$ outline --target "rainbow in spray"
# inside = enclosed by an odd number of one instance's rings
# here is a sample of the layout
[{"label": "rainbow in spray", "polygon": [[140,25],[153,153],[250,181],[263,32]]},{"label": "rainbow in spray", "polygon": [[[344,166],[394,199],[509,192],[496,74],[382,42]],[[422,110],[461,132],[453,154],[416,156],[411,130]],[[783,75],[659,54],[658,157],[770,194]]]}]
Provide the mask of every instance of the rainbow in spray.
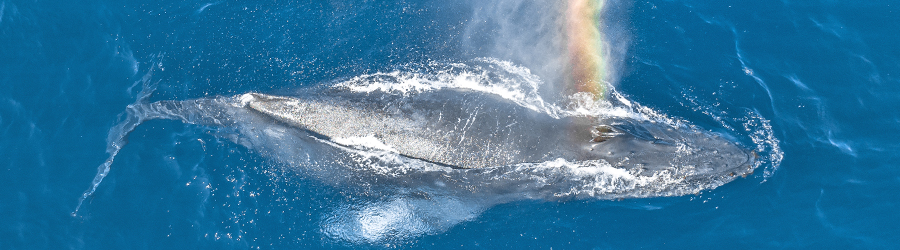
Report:
[{"label": "rainbow in spray", "polygon": [[595,99],[602,99],[605,94],[607,81],[606,77],[607,63],[603,54],[603,43],[600,31],[600,12],[603,6],[604,0],[569,0],[566,15],[566,26],[571,77],[571,82],[576,92],[584,92],[592,94]]}]

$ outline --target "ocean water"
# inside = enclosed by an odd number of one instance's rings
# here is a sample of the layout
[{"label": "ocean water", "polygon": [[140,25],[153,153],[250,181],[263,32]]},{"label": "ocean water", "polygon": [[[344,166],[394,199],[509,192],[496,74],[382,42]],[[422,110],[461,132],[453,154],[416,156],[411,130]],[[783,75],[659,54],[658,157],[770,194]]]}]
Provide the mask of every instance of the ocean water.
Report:
[{"label": "ocean water", "polygon": [[[150,100],[180,100],[247,93],[289,93],[300,89],[359,81],[398,83],[419,82],[455,86],[453,80],[482,68],[488,82],[529,82],[548,101],[557,100],[561,81],[558,35],[562,12],[558,1],[256,1],[0,1],[0,184],[0,249],[350,249],[371,248],[484,249],[781,248],[874,249],[899,245],[900,163],[900,48],[900,5],[887,1],[848,3],[829,1],[607,1],[599,26],[606,37],[613,91],[650,110],[709,131],[722,133],[759,152],[762,164],[752,175],[701,193],[683,196],[617,200],[573,199],[559,201],[519,200],[476,209],[456,200],[439,201],[427,214],[448,223],[427,227],[410,218],[414,201],[386,200],[365,204],[370,198],[308,177],[221,136],[222,130],[167,120],[153,120],[136,127],[118,153],[105,179],[74,214],[80,198],[107,157],[108,135],[148,82],[155,87]],[[344,227],[347,214],[361,218],[360,225]],[[518,86],[513,93],[529,91]]]}]

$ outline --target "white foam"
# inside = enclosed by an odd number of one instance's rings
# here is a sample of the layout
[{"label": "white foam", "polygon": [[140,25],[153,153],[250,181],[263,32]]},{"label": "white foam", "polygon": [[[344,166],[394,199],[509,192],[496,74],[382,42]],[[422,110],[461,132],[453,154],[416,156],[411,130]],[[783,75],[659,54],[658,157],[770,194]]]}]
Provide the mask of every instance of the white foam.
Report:
[{"label": "white foam", "polygon": [[350,137],[344,138],[338,137],[332,138],[332,141],[342,145],[349,146],[359,146],[367,148],[375,149],[397,153],[398,151],[392,147],[385,144],[380,140],[373,135],[369,135],[364,137]]},{"label": "white foam", "polygon": [[425,70],[398,70],[362,75],[335,84],[331,87],[357,92],[367,93],[379,91],[403,95],[447,89],[462,89],[493,94],[532,110],[545,113],[553,117],[580,116],[605,117],[619,117],[642,121],[652,120],[672,124],[678,123],[678,121],[628,100],[613,88],[609,88],[609,98],[623,105],[612,105],[609,100],[597,100],[591,93],[576,93],[564,98],[557,103],[547,102],[538,91],[544,83],[538,76],[532,74],[529,69],[515,65],[510,62],[492,58],[479,58],[469,63],[433,63],[421,66]]},{"label": "white foam", "polygon": [[[678,185],[685,181],[674,172],[665,170],[656,172],[652,175],[643,175],[637,170],[628,170],[614,167],[604,160],[595,160],[571,162],[561,159],[533,164],[520,164],[512,171],[519,173],[531,173],[530,178],[536,183],[554,183],[554,185],[571,185],[570,189],[562,189],[552,195],[559,197],[590,197],[602,199],[622,198],[621,194],[628,194],[627,197],[643,197],[677,195],[688,193],[695,193],[707,187],[693,187],[689,185]],[[558,183],[562,181],[569,183],[567,184]],[[712,183],[712,187],[718,185]]]},{"label": "white foam", "polygon": [[366,202],[360,206],[354,206],[338,209],[323,219],[323,232],[330,237],[356,243],[375,243],[396,241],[425,234],[430,234],[443,231],[460,222],[474,219],[481,212],[482,208],[476,205],[466,203],[454,198],[443,196],[432,197],[428,199],[413,198],[398,196],[385,201]]},{"label": "white foam", "polygon": [[479,58],[471,65],[458,63],[448,64],[433,63],[426,66],[425,72],[395,70],[390,72],[382,72],[358,76],[346,81],[335,84],[333,87],[346,89],[357,92],[368,92],[381,91],[400,94],[405,94],[451,88],[462,89],[494,94],[533,110],[554,114],[556,110],[545,103],[537,91],[542,82],[527,69],[522,67],[516,66],[511,63],[491,58]]},{"label": "white foam", "polygon": [[240,106],[242,107],[246,107],[251,101],[255,100],[255,99],[252,94],[248,93],[240,95],[239,100]]}]

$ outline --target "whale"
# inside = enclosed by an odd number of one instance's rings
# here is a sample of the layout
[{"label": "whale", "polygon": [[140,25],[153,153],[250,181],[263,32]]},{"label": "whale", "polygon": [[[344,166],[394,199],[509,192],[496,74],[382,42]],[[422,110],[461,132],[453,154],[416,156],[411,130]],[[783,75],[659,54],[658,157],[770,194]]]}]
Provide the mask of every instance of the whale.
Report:
[{"label": "whale", "polygon": [[320,135],[324,139],[341,143],[342,139],[370,137],[400,155],[459,168],[486,168],[525,163],[537,163],[560,159],[575,161],[603,160],[618,168],[650,175],[667,170],[679,170],[685,179],[708,178],[747,174],[753,163],[753,153],[720,136],[685,127],[678,127],[657,123],[624,119],[606,119],[601,121],[591,116],[556,117],[524,107],[495,95],[458,89],[452,89],[400,96],[383,93],[353,93],[333,91],[301,98],[249,93],[239,97],[242,106],[273,120]]},{"label": "whale", "polygon": [[[365,210],[405,207],[411,221],[397,222],[375,235],[360,235],[363,219],[350,221],[326,219],[325,232],[339,231],[336,237],[371,242],[393,235],[440,232],[462,221],[470,220],[490,206],[520,200],[545,200],[591,199],[604,200],[675,196],[693,194],[718,187],[752,173],[759,164],[755,153],[725,135],[682,124],[627,116],[555,113],[529,106],[494,93],[463,88],[444,88],[400,93],[386,90],[358,91],[337,86],[300,90],[282,96],[253,92],[230,96],[217,96],[185,100],[146,101],[152,91],[141,92],[138,102],[128,106],[125,119],[110,130],[108,151],[111,157],[99,167],[91,187],[80,199],[76,212],[109,172],[116,155],[126,144],[128,134],[145,121],[160,119],[175,120],[213,130],[215,135],[237,144],[301,175],[352,193],[368,195],[379,201],[342,212],[359,217],[374,214]],[[428,229],[402,229],[409,225],[419,225]]]},{"label": "whale", "polygon": [[[301,162],[294,159],[301,155],[318,154],[320,159],[355,152],[375,152],[395,155],[409,161],[420,161],[451,172],[465,173],[562,160],[577,165],[586,162],[600,162],[635,176],[666,176],[682,181],[670,183],[671,187],[654,187],[668,192],[653,193],[636,190],[632,193],[619,193],[612,198],[626,198],[681,195],[715,187],[751,173],[756,166],[755,153],[721,135],[689,127],[647,120],[643,121],[619,117],[568,116],[558,117],[526,107],[491,93],[452,88],[411,94],[396,94],[380,91],[363,93],[336,89],[325,89],[295,96],[282,96],[253,93],[178,101],[166,100],[129,106],[129,118],[120,127],[134,127],[147,120],[158,119],[180,120],[187,123],[232,129],[233,133],[225,137],[297,168],[312,164],[312,160]],[[511,176],[509,172],[500,171],[495,174]],[[119,136],[128,136],[126,131]],[[123,143],[112,143],[120,147]]]}]

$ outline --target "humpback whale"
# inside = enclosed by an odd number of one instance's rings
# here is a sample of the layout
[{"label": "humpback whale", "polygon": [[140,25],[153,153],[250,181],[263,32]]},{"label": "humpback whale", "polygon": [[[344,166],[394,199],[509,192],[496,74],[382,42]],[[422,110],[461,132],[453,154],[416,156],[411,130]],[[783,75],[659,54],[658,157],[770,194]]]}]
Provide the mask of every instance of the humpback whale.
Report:
[{"label": "humpback whale", "polygon": [[679,170],[685,179],[714,178],[725,175],[746,174],[753,162],[752,153],[719,136],[685,127],[676,127],[652,122],[623,119],[606,119],[602,122],[591,116],[554,117],[549,114],[529,109],[495,95],[472,91],[447,89],[409,95],[394,95],[386,93],[361,93],[328,91],[324,94],[299,98],[250,93],[238,97],[243,107],[257,112],[276,121],[309,131],[340,144],[343,138],[372,138],[400,155],[459,168],[487,168],[526,163],[537,163],[560,159],[577,162],[593,160],[603,160],[618,168],[649,176],[668,170]]},{"label": "humpback whale", "polygon": [[[664,177],[674,180],[665,186],[647,187],[661,192],[640,189],[612,194],[593,194],[602,198],[625,198],[681,195],[715,187],[752,172],[756,166],[756,154],[720,135],[689,127],[648,120],[638,120],[622,117],[599,118],[594,116],[574,115],[559,117],[523,106],[494,94],[471,90],[450,88],[406,94],[399,94],[382,91],[356,92],[335,87],[294,96],[280,96],[257,93],[178,101],[167,100],[150,103],[138,103],[129,107],[129,117],[121,126],[130,130],[144,121],[154,119],[171,119],[193,124],[232,129],[229,139],[297,168],[345,158],[359,158],[360,152],[376,152],[401,157],[405,163],[420,162],[440,170],[460,174],[493,172],[499,176],[515,176],[510,170],[494,171],[517,166],[532,165],[562,160],[578,167],[587,163],[608,165],[612,169],[623,171],[634,177]],[[299,155],[318,155],[310,160],[298,161]],[[323,172],[342,172],[335,169],[328,169]],[[360,175],[379,175],[362,171]],[[125,137],[129,131],[122,131],[121,136]],[[122,147],[125,142],[112,144]],[[394,176],[407,179],[411,176]]]},{"label": "humpback whale", "polygon": [[[751,173],[759,165],[756,154],[723,135],[676,123],[625,115],[598,115],[553,112],[527,105],[488,91],[452,87],[403,92],[384,90],[357,91],[339,85],[321,88],[312,88],[281,96],[251,92],[234,96],[219,96],[186,100],[145,101],[153,88],[145,88],[136,103],[128,106],[124,121],[111,129],[108,150],[110,157],[100,168],[91,188],[83,194],[75,211],[94,191],[108,172],[117,152],[125,145],[125,138],[135,127],[148,120],[171,119],[214,129],[216,135],[243,146],[285,167],[326,184],[364,194],[389,199],[343,211],[360,217],[378,213],[362,211],[401,207],[406,208],[408,221],[387,223],[389,229],[367,234],[360,219],[348,222],[345,215],[325,219],[324,233],[347,239],[379,240],[389,235],[418,234],[445,230],[455,224],[472,218],[491,205],[520,200],[611,199],[677,196],[714,188]],[[403,228],[416,224],[417,229]]]}]

